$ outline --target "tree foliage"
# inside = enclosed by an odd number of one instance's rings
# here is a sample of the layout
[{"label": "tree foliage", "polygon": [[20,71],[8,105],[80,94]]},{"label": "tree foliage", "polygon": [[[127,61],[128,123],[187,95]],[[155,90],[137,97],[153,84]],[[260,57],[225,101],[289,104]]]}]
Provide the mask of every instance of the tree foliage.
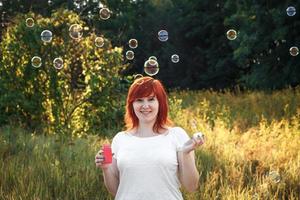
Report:
[{"label": "tree foliage", "polygon": [[[119,39],[122,45],[127,46],[126,41],[135,36],[139,41],[140,46],[135,50],[136,58],[132,63],[130,73],[142,72],[145,60],[152,55],[157,56],[160,66],[160,71],[157,77],[163,80],[168,87],[175,87],[196,89],[213,88],[218,89],[229,88],[239,85],[247,88],[266,89],[278,89],[288,86],[297,86],[300,82],[299,56],[291,56],[289,52],[290,47],[299,45],[299,13],[290,18],[285,11],[288,6],[299,7],[299,2],[290,3],[279,1],[243,1],[239,2],[231,0],[222,2],[214,0],[207,1],[187,0],[137,1],[109,1],[109,5],[115,10],[116,17],[109,22],[105,22],[109,30],[118,30],[121,24],[125,26]],[[157,32],[162,29],[166,29],[169,33],[169,40],[161,43],[157,38]],[[226,38],[226,31],[234,28],[238,34],[237,39],[231,41]],[[176,64],[172,63],[170,59],[171,55],[177,53],[180,57],[180,62]],[[104,22],[95,21],[95,24]],[[119,22],[125,22],[115,26]]]},{"label": "tree foliage", "polygon": [[[110,124],[112,120],[121,121],[123,112],[120,108],[124,103],[123,96],[119,94],[127,87],[126,82],[122,84],[120,73],[128,66],[123,64],[122,48],[112,46],[109,40],[105,38],[105,45],[102,49],[94,46],[95,33],[91,32],[87,34],[81,40],[74,40],[69,37],[68,30],[70,25],[75,23],[80,24],[84,27],[85,23],[73,12],[63,9],[59,9],[48,18],[32,13],[24,15],[18,15],[4,33],[1,45],[2,56],[0,72],[0,124],[7,123],[12,119],[14,123],[18,121],[32,127],[47,127],[49,132],[54,133],[62,130],[70,132],[74,135],[81,135],[87,132],[104,131],[109,128],[115,127],[115,124]],[[41,32],[46,29],[52,31],[53,37],[51,43],[43,43],[40,37]],[[42,58],[42,65],[39,69],[32,66],[31,60],[34,55]],[[64,60],[63,68],[59,70],[53,67],[53,60],[58,57]],[[35,26],[30,28],[25,25],[25,20],[28,16],[35,19]]]},{"label": "tree foliage", "polygon": [[[212,88],[216,89],[235,88],[278,89],[290,86],[294,87],[300,84],[300,56],[291,56],[288,49],[293,46],[299,47],[299,33],[300,27],[299,13],[291,17],[286,14],[286,7],[291,6],[299,8],[300,2],[268,1],[241,1],[227,0],[222,2],[215,0],[206,1],[192,0],[123,0],[97,1],[90,1],[78,10],[73,1],[52,0],[51,6],[47,0],[40,1],[34,0],[26,1],[12,0],[3,2],[1,9],[1,22],[3,26],[1,30],[0,93],[0,125],[16,118],[21,122],[33,127],[41,124],[68,129],[80,133],[95,127],[103,130],[112,126],[112,118],[121,121],[123,100],[119,93],[128,86],[125,80],[120,85],[120,76],[142,73],[144,62],[151,56],[157,56],[160,69],[156,76],[169,88],[184,88],[195,89]],[[78,23],[88,28],[80,42],[69,39],[68,28],[73,23]],[[123,62],[123,53],[129,49],[128,42],[132,37],[138,40],[139,47],[133,50],[136,58],[132,61]],[[52,30],[54,36],[51,43],[43,44],[40,39],[40,32],[46,29]],[[107,20],[100,20],[98,11],[103,5],[111,9],[111,18]],[[107,43],[105,48],[96,48],[93,43],[95,36],[105,36]],[[60,71],[52,67],[52,60],[60,56],[64,61],[64,68]],[[30,61],[33,56],[41,56],[43,63],[42,67],[37,69],[32,67]],[[168,42],[160,42],[157,37],[158,30],[166,29],[169,34]],[[237,38],[231,41],[226,38],[226,31],[234,28],[237,32]],[[25,26],[25,17],[34,17],[36,24],[32,29]],[[178,54],[180,58],[179,63],[173,63],[170,58],[172,54]]]},{"label": "tree foliage", "polygon": [[[299,8],[300,2],[272,1],[255,1],[251,0],[241,1],[227,0],[222,2],[215,0],[206,1],[190,0],[151,0],[147,1],[139,0],[118,0],[102,1],[101,6],[107,6],[111,11],[111,19],[102,21],[99,17],[99,1],[89,1],[80,9],[76,9],[72,1],[52,0],[52,6],[48,5],[46,0],[38,3],[34,0],[16,3],[19,0],[13,0],[5,3],[7,12],[13,14],[17,12],[25,12],[32,11],[49,17],[55,8],[74,9],[80,15],[80,19],[84,20],[89,27],[109,38],[114,46],[123,46],[125,51],[130,49],[127,44],[130,38],[137,38],[140,47],[134,49],[135,57],[134,61],[128,61],[130,67],[124,72],[128,74],[143,73],[144,62],[152,55],[157,56],[160,67],[160,71],[157,77],[162,80],[168,87],[197,89],[208,88],[222,89],[231,88],[237,85],[248,88],[265,89],[278,89],[288,86],[297,86],[300,81],[299,55],[294,57],[289,54],[289,48],[293,46],[299,46],[299,13],[290,18],[285,11],[288,6]],[[162,29],[168,30],[170,40],[161,43],[157,38],[157,32]],[[234,28],[238,34],[237,39],[231,41],[226,38],[226,31]],[[181,57],[179,63],[171,63],[171,54],[177,54]]]}]

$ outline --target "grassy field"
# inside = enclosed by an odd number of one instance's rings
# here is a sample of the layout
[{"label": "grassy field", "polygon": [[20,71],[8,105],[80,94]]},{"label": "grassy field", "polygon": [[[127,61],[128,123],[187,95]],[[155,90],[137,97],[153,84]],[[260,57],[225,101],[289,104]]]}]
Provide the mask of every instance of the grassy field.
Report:
[{"label": "grassy field", "polygon": [[[206,144],[196,151],[198,169],[201,174],[199,190],[194,193],[184,193],[184,199],[193,200],[233,200],[280,199],[299,200],[300,194],[300,88],[266,93],[267,92],[238,92],[191,91],[171,92],[170,97],[171,116],[176,125],[182,126],[190,135],[197,131],[202,131],[206,137]],[[0,129],[0,199],[27,199],[41,200],[50,199],[104,199],[102,200],[113,199],[107,192],[103,184],[101,171],[95,168],[94,161],[94,155],[103,143],[109,142],[111,138],[102,138],[98,136],[90,136],[82,138],[71,138],[54,135],[46,136],[40,133],[34,133],[15,127],[7,126]]]}]

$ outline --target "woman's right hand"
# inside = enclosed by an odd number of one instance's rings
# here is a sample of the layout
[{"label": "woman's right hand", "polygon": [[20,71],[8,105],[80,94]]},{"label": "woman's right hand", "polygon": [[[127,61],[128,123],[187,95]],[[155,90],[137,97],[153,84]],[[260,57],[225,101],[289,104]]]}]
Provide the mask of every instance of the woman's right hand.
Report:
[{"label": "woman's right hand", "polygon": [[103,150],[101,148],[96,155],[95,157],[95,161],[96,167],[101,168],[103,170],[108,169],[110,164],[104,164],[104,159],[105,159],[103,154]]}]

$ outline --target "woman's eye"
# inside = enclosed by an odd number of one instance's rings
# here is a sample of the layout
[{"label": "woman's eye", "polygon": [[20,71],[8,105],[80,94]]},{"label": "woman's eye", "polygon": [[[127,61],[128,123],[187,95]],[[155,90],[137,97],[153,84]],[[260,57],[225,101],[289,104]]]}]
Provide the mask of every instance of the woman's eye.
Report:
[{"label": "woman's eye", "polygon": [[155,100],[155,98],[153,97],[148,100],[151,101]]},{"label": "woman's eye", "polygon": [[141,99],[136,99],[136,101],[140,102],[144,100]]}]

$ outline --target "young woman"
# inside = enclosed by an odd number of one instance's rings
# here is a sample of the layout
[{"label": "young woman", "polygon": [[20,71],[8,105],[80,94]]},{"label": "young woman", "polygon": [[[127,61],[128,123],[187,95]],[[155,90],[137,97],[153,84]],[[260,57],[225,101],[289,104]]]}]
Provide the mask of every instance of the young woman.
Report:
[{"label": "young woman", "polygon": [[179,189],[181,185],[188,191],[192,192],[197,190],[199,179],[199,173],[196,167],[195,162],[194,149],[202,144],[202,140],[191,139],[185,131],[179,127],[171,127],[172,123],[168,117],[168,101],[166,92],[161,82],[151,77],[143,77],[134,81],[129,90],[127,98],[125,120],[127,130],[118,133],[113,137],[112,144],[113,160],[111,164],[103,164],[104,158],[102,150],[97,153],[95,158],[96,166],[102,169],[105,185],[109,192],[114,195],[116,200],[182,200],[183,198]]}]

